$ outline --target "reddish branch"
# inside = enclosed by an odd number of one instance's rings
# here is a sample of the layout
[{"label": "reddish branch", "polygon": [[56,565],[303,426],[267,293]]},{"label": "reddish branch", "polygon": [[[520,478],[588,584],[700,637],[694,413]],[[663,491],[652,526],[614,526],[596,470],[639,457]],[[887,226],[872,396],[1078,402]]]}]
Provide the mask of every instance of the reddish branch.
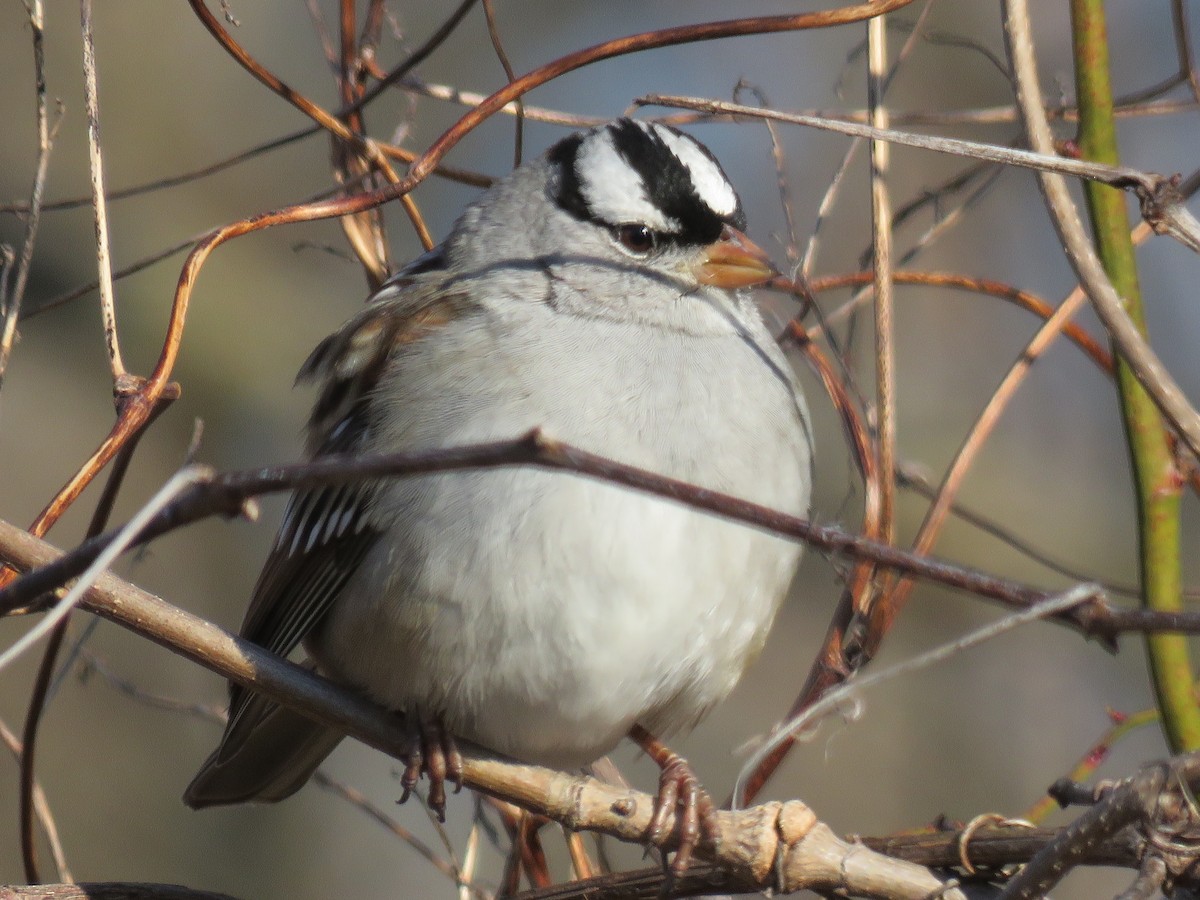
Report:
[{"label": "reddish branch", "polygon": [[[324,458],[317,461],[217,475],[186,490],[140,533],[136,545],[210,515],[239,515],[247,499],[266,493],[392,476],[519,465],[531,465],[600,478],[794,538],[829,553],[843,554],[997,601],[1010,608],[1025,609],[1051,596],[1041,589],[933,558],[916,556],[896,548],[865,539],[832,526],[821,525],[750,502],[599,456],[534,431],[523,438],[426,452]],[[1120,632],[1158,630],[1200,632],[1200,613],[1167,614],[1117,608],[1100,599],[1064,613],[1059,619],[1089,636],[1111,643]],[[109,534],[86,542],[51,565],[41,567],[0,592],[0,612],[14,609],[77,576],[112,538]],[[0,541],[0,555],[10,550]]]}]

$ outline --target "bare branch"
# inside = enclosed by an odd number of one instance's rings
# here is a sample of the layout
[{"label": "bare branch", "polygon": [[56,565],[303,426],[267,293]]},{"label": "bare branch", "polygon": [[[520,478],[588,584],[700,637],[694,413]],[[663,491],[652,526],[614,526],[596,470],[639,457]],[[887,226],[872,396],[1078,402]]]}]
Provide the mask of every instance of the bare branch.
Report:
[{"label": "bare branch", "polygon": [[[1061,832],[1058,838],[1035,856],[1005,887],[1000,900],[1033,900],[1046,894],[1099,844],[1135,821],[1144,822],[1152,841],[1156,832],[1164,835],[1181,826],[1194,830],[1196,826],[1192,812],[1181,792],[1200,781],[1200,754],[1192,753],[1167,763],[1155,764],[1117,786],[1087,812]],[[1168,844],[1157,849],[1175,856],[1179,869],[1186,869],[1195,863],[1195,847],[1172,847]]]},{"label": "bare branch", "polygon": [[[51,849],[51,853],[59,879],[70,883],[73,878],[67,863],[64,850],[54,817],[41,784],[35,780],[32,788],[33,808]],[[0,721],[0,738],[19,763],[23,754],[22,744],[17,737],[4,722]]]},{"label": "bare branch", "polygon": [[0,885],[0,900],[237,900],[229,895],[194,889],[176,885],[135,882],[111,882],[95,883],[83,882],[78,884],[44,884],[24,886],[16,885]]},{"label": "bare branch", "polygon": [[114,537],[81,575],[78,583],[30,630],[0,655],[0,672],[54,628],[78,603],[92,582],[122,553],[135,542],[142,529],[188,485],[206,477],[207,473],[203,467],[193,466],[182,470],[170,479],[156,494]]},{"label": "bare branch", "polygon": [[870,687],[937,664],[968,649],[990,640],[1021,625],[1063,612],[1100,596],[1102,591],[1095,585],[1083,584],[1039,602],[1025,611],[1011,615],[974,631],[959,639],[886,669],[853,679],[826,693],[817,701],[776,729],[771,735],[744,763],[734,788],[733,801],[734,809],[741,805],[746,780],[779,746],[849,701],[855,696]]},{"label": "bare branch", "polygon": [[[1038,152],[949,138],[915,134],[823,117],[771,111],[720,101],[650,93],[636,102],[640,104],[685,108],[716,115],[771,119],[784,122],[981,160],[1032,169],[1038,172],[1074,176],[1101,182],[1117,188],[1133,190],[1142,202],[1144,218],[1154,226],[1156,233],[1167,233],[1196,252],[1200,252],[1200,223],[1185,207],[1175,178],[1122,166],[1112,166],[1054,155],[1049,142]],[[1045,111],[1040,107],[1043,123],[1045,119]]]},{"label": "bare branch", "polygon": [[[887,187],[889,149],[886,142],[873,140],[869,144],[873,267],[877,420],[876,425],[879,460],[881,539],[888,543],[894,542],[896,526],[895,493],[896,443],[897,439],[895,365],[894,294],[892,276],[892,216],[890,196]],[[887,64],[885,17],[879,16],[868,21],[868,105],[871,115],[871,125],[878,130],[887,130],[888,114],[883,101]]]},{"label": "bare branch", "polygon": [[[309,463],[265,468],[200,479],[197,467],[185,470],[195,482],[132,535],[128,525],[117,533],[132,546],[211,515],[240,515],[247,497],[299,488],[384,477],[526,464],[599,478],[692,506],[789,537],[831,553],[843,553],[914,576],[926,578],[1025,610],[1053,596],[1039,589],[932,558],[919,556],[827,526],[821,525],[750,502],[598,456],[535,431],[523,438],[420,453],[325,457]],[[1200,613],[1167,613],[1135,609],[1116,609],[1101,599],[1060,615],[1061,620],[1091,636],[1107,640],[1124,630],[1200,631]],[[42,567],[0,590],[0,613],[6,613],[77,577],[117,539],[112,533],[85,542],[55,564]],[[19,535],[29,537],[25,532],[0,522],[0,560],[9,559]]]},{"label": "bare branch", "polygon": [[[1085,232],[1078,211],[1058,170],[1039,170],[1038,179],[1055,227],[1069,259],[1095,310],[1139,381],[1194,455],[1200,455],[1200,417],[1177,383],[1132,322],[1124,309],[1124,303],[1111,284]],[[1029,142],[1040,153],[1050,153],[1053,141],[1042,104],[1027,9],[1025,0],[1005,0],[1005,33],[1016,80],[1018,103],[1022,110]],[[1122,187],[1122,183],[1109,181],[1113,186]]]},{"label": "bare branch", "polygon": [[85,104],[88,127],[88,143],[97,256],[101,313],[115,393],[126,387],[123,383],[127,375],[120,351],[111,268],[106,198],[104,189],[103,156],[100,136],[98,91],[94,39],[92,25],[92,0],[80,0],[81,28],[83,39],[83,66],[85,78]]},{"label": "bare branch", "polygon": [[[217,673],[401,760],[408,749],[409,736],[401,718],[352,692],[194,616],[105,572],[84,592],[79,605]],[[882,857],[860,845],[841,841],[800,802],[770,803],[739,812],[717,812],[718,832],[714,841],[703,840],[698,852],[724,867],[732,877],[758,889],[773,885],[783,892],[813,887],[893,900],[922,899],[945,885],[925,868]],[[464,783],[474,789],[509,800],[572,829],[595,830],[627,841],[642,842],[654,810],[654,797],[624,788],[616,788],[593,779],[501,760],[465,745]],[[10,562],[23,569],[43,565],[60,555],[53,547],[19,530],[0,524],[0,541]],[[945,896],[963,900],[961,893],[951,890]],[[673,835],[677,826],[672,813],[669,829]]]},{"label": "bare branch", "polygon": [[36,97],[37,159],[25,227],[25,236],[15,274],[9,281],[10,258],[0,268],[0,278],[4,278],[4,284],[0,286],[0,294],[4,301],[0,306],[3,323],[0,327],[0,387],[2,387],[16,332],[32,262],[33,251],[39,228],[43,197],[54,135],[58,125],[51,126],[47,109],[44,43],[44,12],[41,0],[30,0],[27,4],[32,40]]}]

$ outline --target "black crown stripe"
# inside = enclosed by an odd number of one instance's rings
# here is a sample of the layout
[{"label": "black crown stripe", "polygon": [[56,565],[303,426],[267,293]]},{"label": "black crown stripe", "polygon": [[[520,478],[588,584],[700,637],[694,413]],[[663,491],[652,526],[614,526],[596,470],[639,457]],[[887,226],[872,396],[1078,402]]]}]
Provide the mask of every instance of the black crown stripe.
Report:
[{"label": "black crown stripe", "polygon": [[[621,119],[594,131],[565,138],[548,151],[547,157],[558,169],[557,184],[552,187],[553,198],[560,207],[576,218],[612,227],[621,224],[601,221],[590,209],[583,194],[577,163],[580,148],[585,140],[610,139],[618,153],[638,175],[648,200],[668,218],[680,223],[680,231],[663,236],[677,243],[702,245],[716,240],[726,223],[741,229],[745,227],[740,203],[731,215],[723,217],[710,208],[698,194],[689,168],[675,156],[655,130],[659,125],[645,129],[631,119]],[[720,169],[719,163],[707,148],[680,132],[670,129],[685,140],[691,141]]]}]

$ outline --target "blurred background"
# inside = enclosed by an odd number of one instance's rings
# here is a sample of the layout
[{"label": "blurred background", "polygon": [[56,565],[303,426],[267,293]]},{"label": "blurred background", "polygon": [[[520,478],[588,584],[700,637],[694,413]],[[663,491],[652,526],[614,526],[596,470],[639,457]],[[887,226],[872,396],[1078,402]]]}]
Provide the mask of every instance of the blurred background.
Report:
[{"label": "blurred background", "polygon": [[[865,694],[856,716],[827,721],[770,782],[765,797],[800,797],[839,832],[876,835],[991,811],[1017,816],[1098,740],[1114,711],[1135,712],[1152,704],[1141,641],[1125,637],[1117,656],[1057,625],[1033,625]],[[37,765],[76,879],[174,882],[250,898],[343,896],[452,896],[453,884],[359,809],[312,785],[280,806],[190,812],[178,798],[220,729],[195,715],[154,709],[75,669],[58,686],[42,726]],[[297,459],[310,395],[291,381],[312,346],[358,309],[368,290],[335,221],[265,230],[219,248],[199,276],[175,377],[184,394],[143,440],[113,521],[126,520],[182,462],[198,422],[204,424],[197,460],[228,470]],[[1029,378],[969,477],[960,502],[1091,578],[1131,584],[1136,580],[1135,516],[1123,436],[1111,381],[1061,339]],[[112,191],[192,171],[307,126],[307,120],[236,66],[182,3],[126,0],[97,6],[95,25],[106,180]],[[56,298],[96,278],[90,207],[44,212],[19,337],[0,395],[0,518],[26,526],[107,432],[112,422],[111,386],[95,294],[61,305]],[[743,80],[780,110],[861,110],[865,104],[863,26],[737,39],[626,56],[566,75],[527,96],[527,103],[580,115],[612,117],[651,91],[728,99]],[[936,480],[1038,321],[1004,302],[963,293],[898,287],[899,453]],[[117,269],[218,225],[306,199],[331,187],[328,141],[315,135],[200,180],[112,203],[109,221]],[[726,796],[749,744],[785,713],[800,688],[840,593],[840,566],[810,552],[765,653],[732,697],[692,734],[674,741],[716,797]],[[1030,173],[1009,170],[909,267],[995,278],[1057,302],[1074,284]],[[283,501],[267,499],[259,523],[209,521],[160,540],[117,566],[117,573],[193,612],[235,630],[277,524]],[[887,95],[894,113],[1003,108],[1012,99],[1008,78],[987,56],[1004,54],[996,3],[937,3]],[[566,4],[549,0],[500,0],[497,27],[517,73],[605,38],[733,15],[728,2]],[[78,5],[48,0],[45,27],[49,96],[63,105],[48,178],[48,202],[89,193]],[[331,110],[339,101],[310,15],[298,2],[231,2],[236,37],[273,73]],[[1195,257],[1161,237],[1138,252],[1154,345],[1191,397],[1199,397]],[[36,156],[31,35],[21,3],[1,4],[0,18],[0,203],[27,202]],[[752,237],[785,262],[789,238],[767,131],[760,124],[700,124],[691,130],[718,155],[744,199]],[[225,686],[216,676],[104,622],[85,649],[142,690],[192,703],[223,704]],[[1145,88],[1176,71],[1169,4],[1109,3],[1116,93]],[[157,358],[182,254],[116,283],[121,343],[130,371],[147,374]],[[973,597],[921,585],[874,666],[891,665],[997,617],[997,609]],[[817,425],[816,520],[857,528],[863,500],[838,421],[818,383],[798,360]],[[850,139],[788,126],[780,127],[791,213],[802,249]],[[1195,167],[1200,118],[1187,104],[1179,114],[1123,119],[1120,135],[1125,164],[1169,174]],[[852,163],[822,234],[814,275],[856,271],[870,243],[867,165],[861,151]],[[505,82],[479,7],[417,73],[428,82],[488,94]],[[438,835],[418,803],[398,807],[397,763],[347,741],[327,765],[444,855]],[[459,116],[463,107],[394,91],[367,111],[370,133],[421,151]],[[955,522],[937,545],[939,556],[1050,588],[1072,583],[975,528]],[[1048,103],[1069,102],[1073,89],[1066,4],[1036,3],[1038,48]],[[388,69],[438,27],[451,5],[395,0],[379,56]],[[447,163],[499,176],[512,167],[514,119],[497,115],[450,153]],[[896,147],[891,186],[897,208],[966,168],[965,161]],[[23,880],[16,826],[16,764],[0,765],[0,883]],[[434,177],[414,193],[436,239],[477,190]],[[19,732],[38,654],[0,674],[0,720]],[[1167,751],[1154,725],[1121,742],[1100,774],[1117,776]],[[1127,872],[1077,873],[1055,895],[1082,898],[1123,889]],[[1019,135],[1014,122],[911,128],[1004,144]],[[94,486],[49,535],[60,548],[78,542],[99,492]],[[466,793],[451,800],[446,829],[455,854],[463,853],[473,802]],[[394,260],[403,261],[421,250],[398,206],[387,211]],[[655,784],[654,766],[623,747],[616,761],[640,788]],[[871,386],[869,318],[852,344],[860,384]],[[528,122],[525,155],[537,154],[567,130]],[[918,496],[903,497],[901,539],[911,538],[926,505]],[[738,3],[738,15],[792,12],[802,3]],[[21,246],[23,221],[0,213],[0,243]],[[934,220],[928,209],[896,238],[906,250]],[[893,57],[920,8],[893,17]],[[32,620],[0,621],[0,643],[7,647]],[[501,858],[487,850],[480,880],[494,885]],[[763,298],[780,322],[796,308],[784,297]],[[1185,548],[1197,540],[1194,502],[1186,512]],[[827,311],[849,295],[822,296]]]}]

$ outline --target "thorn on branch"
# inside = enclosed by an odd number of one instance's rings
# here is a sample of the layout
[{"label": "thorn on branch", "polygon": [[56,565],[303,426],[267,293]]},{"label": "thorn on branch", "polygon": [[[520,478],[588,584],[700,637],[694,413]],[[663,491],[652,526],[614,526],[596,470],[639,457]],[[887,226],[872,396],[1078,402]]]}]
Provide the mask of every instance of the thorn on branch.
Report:
[{"label": "thorn on branch", "polygon": [[1103,780],[1098,782],[1092,787],[1069,778],[1064,777],[1055,781],[1047,790],[1048,795],[1058,803],[1061,808],[1067,808],[1071,806],[1093,806],[1106,796],[1118,786],[1119,782],[1111,780]]}]

